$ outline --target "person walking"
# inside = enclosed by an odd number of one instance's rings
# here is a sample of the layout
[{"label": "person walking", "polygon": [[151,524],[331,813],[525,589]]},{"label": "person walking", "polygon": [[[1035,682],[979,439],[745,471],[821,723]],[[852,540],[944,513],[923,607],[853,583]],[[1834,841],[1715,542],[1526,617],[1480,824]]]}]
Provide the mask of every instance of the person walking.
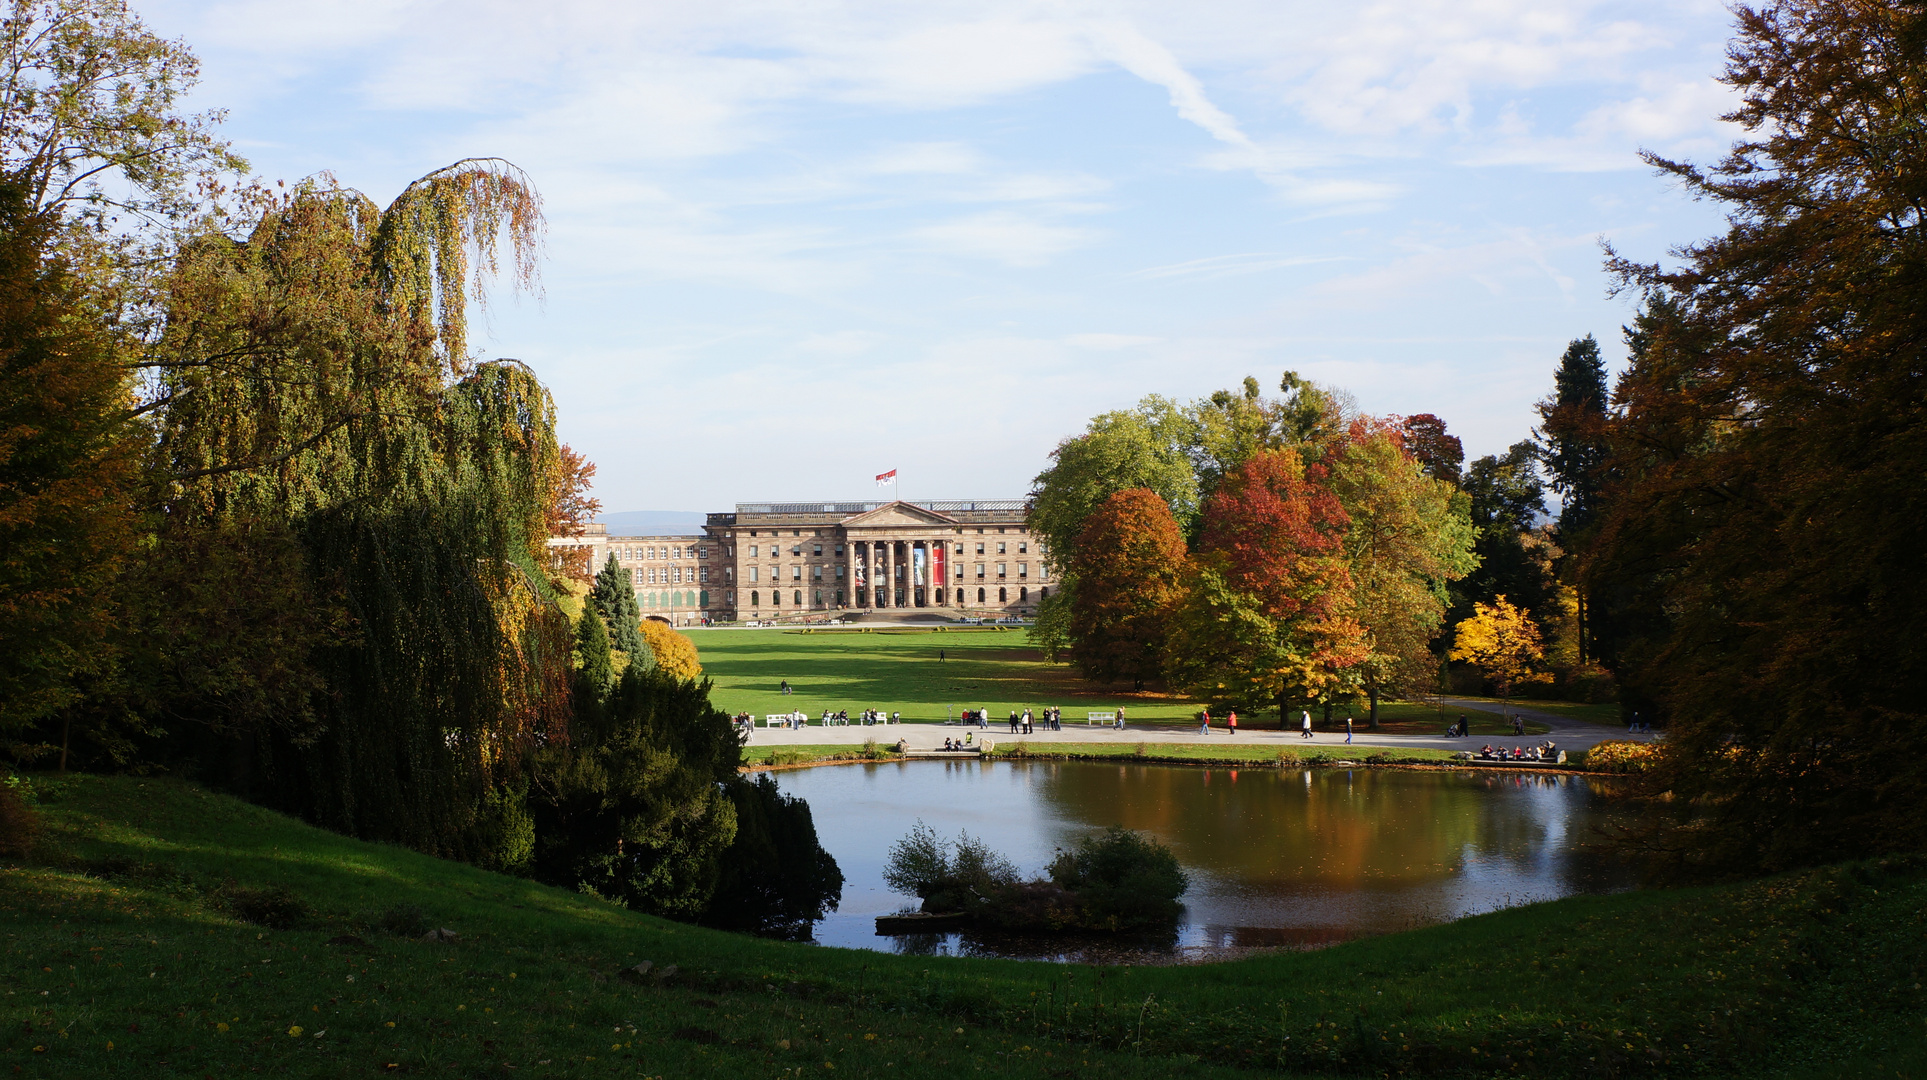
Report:
[{"label": "person walking", "polygon": [[937,653],[937,663],[943,663],[943,650],[938,648]]},{"label": "person walking", "polygon": [[1201,710],[1199,715],[1201,722],[1199,731],[1200,735],[1208,736],[1210,732],[1210,717],[1208,708]]},{"label": "person walking", "polygon": [[1312,724],[1310,715],[1308,711],[1302,711],[1301,732],[1301,739],[1307,740],[1312,739]]},{"label": "person walking", "polygon": [[1353,721],[1352,717],[1348,715],[1345,721],[1346,734],[1345,743],[1349,745],[1353,740]]},{"label": "person walking", "polygon": [[1227,729],[1229,735],[1235,737],[1237,733],[1237,715],[1234,708],[1228,712],[1227,721]]},{"label": "person walking", "polygon": [[1125,707],[1121,705],[1116,709],[1116,726],[1119,731],[1123,730],[1125,726]]}]

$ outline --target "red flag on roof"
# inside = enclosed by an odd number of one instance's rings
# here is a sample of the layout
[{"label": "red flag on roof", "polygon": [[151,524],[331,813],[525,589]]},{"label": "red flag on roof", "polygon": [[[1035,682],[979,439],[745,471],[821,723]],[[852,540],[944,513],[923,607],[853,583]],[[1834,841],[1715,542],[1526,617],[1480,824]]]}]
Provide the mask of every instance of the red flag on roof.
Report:
[{"label": "red flag on roof", "polygon": [[897,475],[897,470],[893,469],[885,473],[879,474],[875,478],[878,486],[886,486],[893,483]]}]

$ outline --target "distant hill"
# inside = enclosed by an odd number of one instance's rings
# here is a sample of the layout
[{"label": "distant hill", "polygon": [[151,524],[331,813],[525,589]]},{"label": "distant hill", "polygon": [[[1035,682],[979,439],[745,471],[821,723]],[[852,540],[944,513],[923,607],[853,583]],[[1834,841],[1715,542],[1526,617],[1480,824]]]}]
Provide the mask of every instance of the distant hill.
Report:
[{"label": "distant hill", "polygon": [[601,514],[597,520],[607,526],[609,533],[616,535],[701,535],[706,516],[703,512],[645,510]]}]

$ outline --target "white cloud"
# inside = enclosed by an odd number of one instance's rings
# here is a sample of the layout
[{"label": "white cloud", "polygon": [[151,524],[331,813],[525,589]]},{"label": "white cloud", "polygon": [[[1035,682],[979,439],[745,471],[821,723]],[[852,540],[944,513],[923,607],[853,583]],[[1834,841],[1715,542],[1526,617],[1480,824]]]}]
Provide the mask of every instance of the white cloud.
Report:
[{"label": "white cloud", "polygon": [[913,230],[912,236],[928,245],[947,251],[999,261],[1012,266],[1039,266],[1059,255],[1094,242],[1100,234],[1096,230],[1052,224],[1013,211],[989,211]]}]

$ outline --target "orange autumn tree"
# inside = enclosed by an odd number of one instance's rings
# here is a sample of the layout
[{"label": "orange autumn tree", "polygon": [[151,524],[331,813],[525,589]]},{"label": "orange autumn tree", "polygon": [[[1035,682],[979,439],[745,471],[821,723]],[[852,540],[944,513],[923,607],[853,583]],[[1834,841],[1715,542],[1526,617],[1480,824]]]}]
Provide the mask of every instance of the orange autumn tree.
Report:
[{"label": "orange autumn tree", "polygon": [[1164,498],[1147,488],[1132,488],[1112,494],[1089,516],[1070,553],[1070,570],[1080,585],[1073,595],[1070,619],[1073,658],[1088,680],[1107,683],[1129,679],[1140,690],[1145,680],[1159,677],[1171,614],[1181,598],[1187,548],[1177,522]]},{"label": "orange autumn tree", "polygon": [[1187,576],[1185,601],[1175,614],[1166,649],[1165,671],[1172,687],[1217,704],[1256,706],[1316,696],[1370,653],[1364,631],[1353,616],[1352,582],[1342,547],[1351,520],[1331,488],[1323,465],[1306,465],[1295,447],[1259,453],[1229,472],[1204,507],[1202,536]]}]

